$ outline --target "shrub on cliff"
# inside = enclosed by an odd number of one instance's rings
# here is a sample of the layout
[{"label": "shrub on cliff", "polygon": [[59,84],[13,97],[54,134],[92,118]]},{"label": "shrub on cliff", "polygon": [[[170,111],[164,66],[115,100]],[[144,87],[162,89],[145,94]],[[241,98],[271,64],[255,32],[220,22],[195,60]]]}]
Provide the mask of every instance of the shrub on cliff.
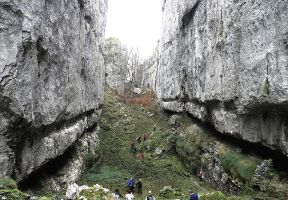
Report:
[{"label": "shrub on cliff", "polygon": [[244,181],[247,181],[251,179],[256,169],[257,165],[258,164],[256,160],[252,159],[247,156],[243,155],[233,151],[228,151],[224,153],[221,160],[223,166],[225,170],[229,173],[235,178],[239,178]]},{"label": "shrub on cliff", "polygon": [[239,197],[228,197],[224,194],[221,192],[217,191],[215,192],[214,192],[206,194],[200,195],[199,200],[241,200],[241,198]]}]

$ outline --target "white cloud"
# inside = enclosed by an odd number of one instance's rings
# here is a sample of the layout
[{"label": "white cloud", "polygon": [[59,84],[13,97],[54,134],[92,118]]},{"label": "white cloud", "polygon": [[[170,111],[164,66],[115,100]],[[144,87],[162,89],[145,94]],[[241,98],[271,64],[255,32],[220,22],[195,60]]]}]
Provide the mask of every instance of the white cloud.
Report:
[{"label": "white cloud", "polygon": [[162,13],[161,8],[162,4],[162,0],[109,0],[108,9],[108,15],[106,31],[106,37],[115,37],[119,38],[122,43],[127,45],[130,48],[138,48],[140,53],[141,58],[145,58],[151,55],[156,45],[156,41],[160,39],[161,29],[161,17]]}]

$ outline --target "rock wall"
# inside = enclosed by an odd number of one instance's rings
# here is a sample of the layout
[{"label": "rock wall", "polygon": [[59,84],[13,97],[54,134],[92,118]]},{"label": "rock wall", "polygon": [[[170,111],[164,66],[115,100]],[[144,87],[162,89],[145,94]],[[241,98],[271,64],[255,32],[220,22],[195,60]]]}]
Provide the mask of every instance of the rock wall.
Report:
[{"label": "rock wall", "polygon": [[100,110],[103,103],[104,83],[104,63],[102,54],[107,5],[106,0],[33,0],[29,1],[13,0],[5,0],[0,2],[0,126],[0,176],[11,176],[19,182],[28,177],[32,173],[59,156],[76,143],[97,125]]},{"label": "rock wall", "polygon": [[147,59],[143,62],[143,70],[141,79],[141,87],[144,88],[149,88],[153,90],[154,92],[156,89],[157,71],[159,63],[159,43],[157,43],[157,46],[154,51],[151,57]]},{"label": "rock wall", "polygon": [[127,78],[128,74],[128,50],[121,43],[119,39],[110,37],[105,40],[104,58],[105,62],[105,81],[107,85],[111,88],[115,90],[117,90],[118,94],[123,95],[124,95],[125,82]]},{"label": "rock wall", "polygon": [[219,132],[243,139],[255,143],[260,143],[273,149],[281,150],[283,154],[288,155],[288,106],[288,66],[288,2],[284,0],[275,1],[263,0],[248,1],[228,0],[163,0],[163,28],[160,49],[161,54],[157,80],[157,96],[162,100],[164,109],[176,111],[185,111],[200,119],[213,125]]}]

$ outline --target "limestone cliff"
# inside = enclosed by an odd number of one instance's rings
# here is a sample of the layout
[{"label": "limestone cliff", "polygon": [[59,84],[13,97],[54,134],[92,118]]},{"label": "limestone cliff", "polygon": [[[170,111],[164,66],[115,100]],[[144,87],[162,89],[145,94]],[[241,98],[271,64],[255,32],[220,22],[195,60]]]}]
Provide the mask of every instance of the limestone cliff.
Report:
[{"label": "limestone cliff", "polygon": [[159,63],[159,41],[152,55],[148,59],[144,60],[143,65],[143,70],[141,80],[141,87],[144,88],[150,88],[154,91],[157,89],[155,88],[156,84],[157,70]]},{"label": "limestone cliff", "polygon": [[119,39],[110,37],[105,40],[104,50],[105,72],[105,81],[107,85],[111,88],[115,90],[117,90],[118,94],[123,95],[124,95],[125,82],[127,78],[128,74],[128,49],[122,45]]},{"label": "limestone cliff", "polygon": [[260,143],[273,149],[281,150],[283,154],[288,155],[288,106],[288,66],[288,2],[284,0],[275,1],[263,0],[248,1],[230,0],[163,0],[163,28],[160,49],[161,54],[157,80],[157,95],[162,101],[162,106],[166,109],[179,112],[185,111],[202,120],[210,123],[221,133],[228,134],[255,143]]},{"label": "limestone cliff", "polygon": [[91,132],[96,125],[103,100],[103,93],[104,69],[102,53],[107,4],[106,0],[33,0],[29,1],[13,0],[2,0],[0,4],[0,128],[0,176],[11,176],[21,181],[50,161],[65,153],[67,149],[76,144],[80,138],[85,138],[87,132]]}]

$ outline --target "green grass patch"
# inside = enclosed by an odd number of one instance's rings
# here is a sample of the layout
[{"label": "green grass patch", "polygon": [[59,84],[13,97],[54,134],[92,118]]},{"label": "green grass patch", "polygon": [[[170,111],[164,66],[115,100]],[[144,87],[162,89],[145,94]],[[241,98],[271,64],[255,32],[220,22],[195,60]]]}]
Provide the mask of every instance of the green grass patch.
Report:
[{"label": "green grass patch", "polygon": [[232,151],[228,151],[224,153],[221,159],[222,164],[225,170],[229,173],[235,178],[239,178],[244,181],[249,181],[252,177],[258,164],[258,162],[254,159],[253,159],[248,156]]},{"label": "green grass patch", "polygon": [[7,178],[0,178],[0,189],[15,189],[17,188],[17,184],[16,183],[13,179]]},{"label": "green grass patch", "polygon": [[199,199],[200,200],[244,200],[244,198],[240,197],[242,198],[238,197],[229,197],[222,193],[223,192],[217,191],[215,192],[209,193],[201,195]]}]

